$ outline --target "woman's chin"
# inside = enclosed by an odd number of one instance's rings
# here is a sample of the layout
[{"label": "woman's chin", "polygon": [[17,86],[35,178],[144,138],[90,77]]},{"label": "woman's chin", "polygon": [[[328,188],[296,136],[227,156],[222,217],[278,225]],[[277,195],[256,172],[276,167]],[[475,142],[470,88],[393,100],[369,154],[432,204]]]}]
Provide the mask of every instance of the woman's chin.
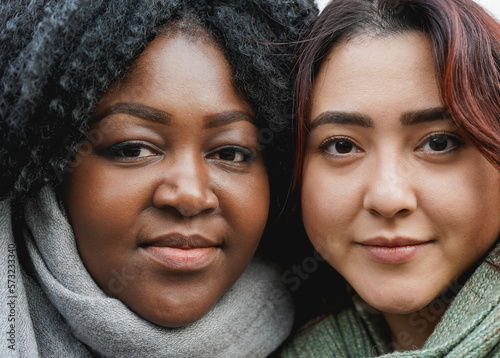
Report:
[{"label": "woman's chin", "polygon": [[152,314],[143,315],[139,314],[142,318],[158,326],[168,328],[176,328],[180,327],[187,326],[201,319],[204,315],[208,313],[209,309],[204,310],[199,310],[195,312],[185,312],[184,310],[180,310],[175,312],[167,312]]},{"label": "woman's chin", "polygon": [[433,298],[429,298],[420,296],[416,293],[409,292],[405,294],[405,292],[386,292],[381,294],[375,295],[372,292],[365,295],[363,293],[359,293],[362,299],[370,306],[386,314],[397,314],[401,315],[410,314],[418,311],[430,304]]}]

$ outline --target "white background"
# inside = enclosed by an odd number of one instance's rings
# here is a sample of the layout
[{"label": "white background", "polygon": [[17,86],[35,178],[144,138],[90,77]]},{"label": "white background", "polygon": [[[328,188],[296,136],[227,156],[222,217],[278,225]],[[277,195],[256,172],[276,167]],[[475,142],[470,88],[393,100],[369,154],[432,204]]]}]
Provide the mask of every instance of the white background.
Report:
[{"label": "white background", "polygon": [[[481,5],[492,14],[499,20],[500,20],[500,0],[475,0],[477,3]],[[324,6],[330,1],[328,0],[315,0],[320,10],[324,8]]]}]

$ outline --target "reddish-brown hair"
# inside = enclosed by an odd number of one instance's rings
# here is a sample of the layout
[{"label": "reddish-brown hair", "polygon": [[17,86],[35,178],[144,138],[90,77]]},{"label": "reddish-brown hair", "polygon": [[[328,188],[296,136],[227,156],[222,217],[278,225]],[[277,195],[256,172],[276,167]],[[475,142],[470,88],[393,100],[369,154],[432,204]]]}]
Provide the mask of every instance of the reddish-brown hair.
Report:
[{"label": "reddish-brown hair", "polygon": [[429,35],[433,45],[436,70],[443,100],[456,124],[463,129],[473,143],[490,162],[500,170],[500,24],[478,5],[469,0],[334,0],[323,10],[300,49],[297,66],[296,94],[297,98],[296,152],[294,176],[294,189],[300,188],[304,150],[307,133],[307,123],[310,106],[310,90],[322,60],[332,47],[340,42],[364,33],[387,34],[411,31],[421,31]]}]

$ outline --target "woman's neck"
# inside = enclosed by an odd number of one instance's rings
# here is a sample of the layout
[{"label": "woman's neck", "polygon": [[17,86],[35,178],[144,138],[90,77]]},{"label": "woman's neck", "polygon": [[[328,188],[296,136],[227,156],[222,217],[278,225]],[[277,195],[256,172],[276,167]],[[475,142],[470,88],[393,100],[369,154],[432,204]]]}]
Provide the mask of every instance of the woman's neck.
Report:
[{"label": "woman's neck", "polygon": [[415,312],[408,314],[398,314],[382,313],[390,329],[392,342],[389,344],[392,351],[401,351],[421,349],[424,344],[433,331],[439,321],[448,307],[449,302],[444,302],[438,297],[427,306]]},{"label": "woman's neck", "polygon": [[390,349],[394,351],[400,351],[421,349],[452,302],[460,291],[467,280],[477,267],[476,265],[472,267],[459,278],[451,283],[444,291],[429,304],[420,310],[407,314],[391,314],[382,312],[391,333]]}]

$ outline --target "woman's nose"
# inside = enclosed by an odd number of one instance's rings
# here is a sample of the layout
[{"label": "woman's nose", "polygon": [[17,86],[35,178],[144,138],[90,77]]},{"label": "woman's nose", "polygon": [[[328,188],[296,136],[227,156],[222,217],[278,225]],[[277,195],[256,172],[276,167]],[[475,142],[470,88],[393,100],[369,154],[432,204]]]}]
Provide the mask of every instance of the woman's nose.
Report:
[{"label": "woman's nose", "polygon": [[162,168],[164,179],[156,188],[153,198],[153,205],[159,209],[174,208],[182,217],[192,217],[204,212],[208,212],[216,209],[219,204],[218,198],[212,188],[207,165],[203,158],[185,158],[184,156],[183,160],[177,160],[174,165],[170,165],[166,168]]},{"label": "woman's nose", "polygon": [[407,215],[414,211],[417,207],[417,197],[414,189],[415,179],[411,164],[400,158],[389,157],[378,161],[375,168],[372,169],[366,179],[367,183],[363,204],[365,209],[369,212],[389,219],[399,215]]}]

